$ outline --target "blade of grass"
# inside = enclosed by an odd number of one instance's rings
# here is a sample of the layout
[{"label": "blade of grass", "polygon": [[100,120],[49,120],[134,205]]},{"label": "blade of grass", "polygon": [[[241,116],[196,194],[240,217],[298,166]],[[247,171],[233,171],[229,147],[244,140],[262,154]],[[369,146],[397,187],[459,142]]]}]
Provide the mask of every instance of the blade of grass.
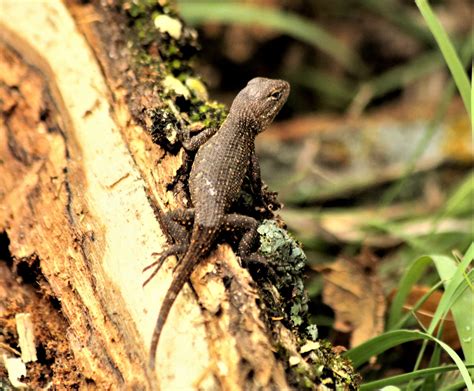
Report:
[{"label": "blade of grass", "polygon": [[[421,378],[424,378],[438,374],[445,373],[451,371],[457,370],[459,368],[455,365],[449,365],[445,366],[440,366],[416,371],[405,374],[398,375],[394,376],[384,379],[368,382],[361,385],[360,388],[361,391],[368,391],[378,389],[385,386],[405,383],[408,381]],[[474,368],[474,365],[471,365],[467,368]]]},{"label": "blade of grass", "polygon": [[396,294],[395,295],[390,308],[387,324],[387,330],[393,330],[402,317],[403,310],[403,306],[410,292],[412,287],[419,279],[422,276],[426,269],[432,262],[430,256],[424,256],[415,260],[406,270],[401,280]]},{"label": "blade of grass", "polygon": [[[445,291],[440,301],[427,331],[427,335],[432,335],[439,323],[446,315],[456,302],[459,296],[459,287],[464,281],[464,274],[466,269],[472,262],[474,258],[474,243],[471,244],[461,262],[455,269],[454,273],[449,275],[449,280],[443,280],[445,283]],[[427,344],[424,340],[414,367],[414,371],[418,369],[425,351]],[[450,258],[445,256],[431,256],[432,261],[436,264],[444,264],[449,263]],[[471,333],[471,340],[472,338],[472,329],[467,330]],[[473,352],[464,352],[465,355]],[[468,362],[473,362],[470,358]],[[411,389],[410,384],[407,389]]]},{"label": "blade of grass", "polygon": [[[400,319],[403,305],[414,283],[419,279],[426,268],[432,263],[442,265],[441,268],[453,261],[445,256],[435,256],[424,256],[417,259],[407,270],[401,280],[399,289],[393,300],[389,315],[388,328],[392,328]],[[463,278],[465,270],[471,263],[474,258],[474,244],[471,244],[462,261],[449,275],[449,279],[445,281],[445,291],[436,310],[426,334],[431,336],[439,322],[455,304],[459,296],[459,285],[465,282]],[[464,330],[471,333],[471,338],[466,338],[466,350],[463,349],[465,355],[469,355],[472,349],[472,331],[471,324],[464,324]],[[415,370],[417,370],[426,346],[426,342],[424,342],[417,359],[415,366]],[[447,273],[443,272],[441,278],[446,277]],[[467,362],[472,363],[471,358]],[[460,334],[460,338],[464,337]]]},{"label": "blade of grass", "polygon": [[[437,105],[433,119],[429,123],[423,136],[416,147],[413,154],[407,163],[403,174],[400,179],[391,186],[385,193],[380,204],[380,208],[383,208],[392,203],[394,199],[398,196],[405,185],[406,181],[410,176],[414,170],[417,162],[427,147],[439,128],[438,125],[445,116],[448,106],[452,99],[454,92],[454,82],[449,82],[444,91]],[[461,52],[462,61],[467,65],[472,58],[474,46],[470,37],[462,45]],[[474,30],[472,30],[469,35],[471,37]]]},{"label": "blade of grass", "polygon": [[279,31],[316,47],[334,59],[348,70],[356,74],[360,74],[366,72],[366,67],[358,55],[336,38],[312,21],[293,13],[269,7],[263,7],[251,4],[245,4],[238,2],[217,2],[209,1],[191,2],[180,0],[179,4],[182,17],[190,24],[199,24],[209,21],[256,25],[264,26]]},{"label": "blade of grass", "polygon": [[[434,285],[430,288],[428,292],[423,295],[415,304],[411,310],[404,315],[391,327],[387,327],[387,330],[391,330],[400,329],[404,326],[408,319],[428,300],[431,295],[432,294],[441,287],[442,283],[442,281],[440,281]],[[402,285],[402,282],[399,284]],[[410,289],[411,291],[411,286]]]},{"label": "blade of grass", "polygon": [[[434,368],[438,367],[440,363],[441,351],[441,347],[437,344],[435,344],[434,349],[429,362],[428,368]],[[430,374],[425,380],[422,386],[421,391],[430,391],[436,389],[435,374]],[[444,327],[443,328],[443,324],[439,329],[436,337],[441,340]]]},{"label": "blade of grass", "polygon": [[[463,281],[465,271],[472,262],[474,258],[474,243],[471,244],[461,262],[457,267],[451,279],[445,283],[445,292],[442,297],[428,329],[428,333],[432,334],[440,319],[444,317],[453,304],[452,300],[458,288]],[[441,262],[445,262],[447,257],[441,256],[434,256],[436,263]]]},{"label": "blade of grass", "polygon": [[[453,302],[450,308],[465,358],[466,364],[474,364],[474,343],[473,339],[474,325],[474,293],[465,279],[462,279],[457,289],[457,294],[453,295]],[[439,275],[446,285],[456,273],[458,266],[453,259],[445,257],[442,259],[438,257],[433,258]],[[464,278],[472,278],[473,273],[469,273]]]},{"label": "blade of grass", "polygon": [[429,334],[416,330],[394,330],[375,337],[356,347],[351,349],[345,353],[345,356],[353,362],[354,367],[358,367],[369,360],[371,356],[375,356],[395,346],[397,346],[403,343],[418,340],[429,340],[439,344],[444,351],[448,354],[457,366],[466,385],[469,391],[474,390],[474,386],[470,377],[468,370],[462,360],[450,346]]},{"label": "blade of grass", "polygon": [[447,34],[426,0],[415,0],[416,3],[420,11],[436,41],[444,57],[464,103],[466,110],[471,117],[471,103],[470,90],[471,88],[469,80],[460,60]]}]

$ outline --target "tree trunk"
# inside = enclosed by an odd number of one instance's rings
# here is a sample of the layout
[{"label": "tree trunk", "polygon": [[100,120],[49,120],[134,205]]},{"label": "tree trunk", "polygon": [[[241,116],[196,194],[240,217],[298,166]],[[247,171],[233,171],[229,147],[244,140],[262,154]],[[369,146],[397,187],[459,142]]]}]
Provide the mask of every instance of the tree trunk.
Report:
[{"label": "tree trunk", "polygon": [[[14,265],[28,264],[35,272],[36,282],[44,295],[55,298],[67,323],[66,338],[74,358],[62,363],[81,373],[79,386],[102,389],[228,389],[287,388],[283,367],[275,358],[256,300],[258,296],[247,271],[241,268],[230,248],[223,244],[192,274],[192,289],[185,287],[173,307],[163,333],[157,355],[157,370],[153,374],[146,365],[151,336],[162,299],[172,278],[173,260],[168,261],[157,276],[144,288],[142,269],[153,261],[152,253],[162,250],[166,241],[154,212],[175,207],[179,203],[168,189],[183,163],[182,153],[170,154],[152,141],[150,135],[133,119],[132,112],[143,110],[150,99],[159,100],[158,95],[150,96],[140,90],[141,78],[128,64],[126,41],[112,8],[56,0],[34,1],[2,0],[0,16],[0,231],[6,233]],[[31,307],[37,342],[46,343],[41,333],[45,323],[55,321]],[[225,276],[230,276],[231,285],[222,283]],[[30,372],[36,364],[26,366]],[[130,82],[137,87],[133,93]]]}]

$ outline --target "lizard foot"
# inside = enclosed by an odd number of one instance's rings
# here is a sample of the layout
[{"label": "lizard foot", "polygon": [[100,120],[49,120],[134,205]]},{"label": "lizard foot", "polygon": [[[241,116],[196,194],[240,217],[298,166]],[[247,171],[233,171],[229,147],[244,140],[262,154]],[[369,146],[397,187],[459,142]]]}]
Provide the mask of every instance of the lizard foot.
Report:
[{"label": "lizard foot", "polygon": [[277,275],[275,271],[272,266],[264,256],[257,253],[251,253],[253,254],[245,255],[241,256],[241,261],[243,266],[248,269],[252,269],[263,270],[273,281],[277,280]]},{"label": "lizard foot", "polygon": [[142,286],[147,285],[152,278],[157,274],[164,262],[168,257],[175,255],[180,255],[184,253],[187,249],[187,245],[182,244],[178,244],[170,247],[164,251],[160,253],[152,253],[152,256],[158,256],[159,258],[154,262],[144,268],[143,271],[144,272],[154,267],[155,268],[149,277],[145,281]]}]

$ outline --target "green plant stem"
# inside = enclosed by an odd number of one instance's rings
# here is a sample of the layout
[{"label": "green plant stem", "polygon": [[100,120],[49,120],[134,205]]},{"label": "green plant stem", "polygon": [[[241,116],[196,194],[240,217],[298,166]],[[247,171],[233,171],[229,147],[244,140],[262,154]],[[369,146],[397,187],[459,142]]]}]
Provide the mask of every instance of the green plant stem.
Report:
[{"label": "green plant stem", "polygon": [[[419,159],[427,147],[429,143],[440,127],[437,126],[445,115],[454,93],[454,82],[450,81],[444,91],[437,105],[433,119],[429,123],[423,136],[416,147],[414,152],[407,164],[403,174],[399,180],[386,191],[382,198],[379,208],[382,209],[392,203],[404,187],[407,179],[413,172]],[[461,55],[463,62],[467,64],[471,58],[473,49],[471,40],[468,38],[461,48]]]},{"label": "green plant stem", "polygon": [[463,66],[447,34],[426,0],[415,0],[416,3],[421,13],[433,35],[443,55],[461,96],[467,112],[471,115],[470,83]]},{"label": "green plant stem", "polygon": [[[459,368],[455,365],[449,365],[445,366],[442,366],[415,371],[407,374],[403,374],[390,377],[390,378],[378,380],[367,383],[361,385],[360,390],[363,391],[376,390],[388,385],[401,384],[416,378],[421,378],[430,376],[446,372],[457,370]],[[466,367],[469,368],[474,368],[474,364]]]}]

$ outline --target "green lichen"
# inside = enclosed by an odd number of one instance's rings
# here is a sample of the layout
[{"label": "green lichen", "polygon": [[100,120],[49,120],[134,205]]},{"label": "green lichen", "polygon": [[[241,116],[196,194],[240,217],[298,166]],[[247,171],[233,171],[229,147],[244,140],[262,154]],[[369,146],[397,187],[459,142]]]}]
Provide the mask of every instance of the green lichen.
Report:
[{"label": "green lichen", "polygon": [[257,230],[260,236],[260,244],[259,253],[266,258],[275,272],[275,277],[271,284],[264,281],[259,284],[263,299],[271,317],[280,317],[287,326],[294,331],[298,339],[299,348],[298,355],[291,354],[282,346],[277,350],[282,362],[287,363],[287,372],[291,385],[298,389],[305,390],[314,389],[317,384],[323,389],[350,390],[357,389],[360,378],[353,368],[350,362],[332,349],[330,342],[321,340],[316,341],[318,336],[318,331],[316,325],[310,324],[308,313],[308,299],[305,293],[302,278],[302,274],[306,261],[306,257],[300,245],[283,229],[273,220],[264,220]]},{"label": "green lichen", "polygon": [[[305,293],[303,281],[301,276],[305,266],[306,261],[306,257],[299,244],[289,235],[287,231],[281,228],[272,220],[264,220],[257,230],[260,236],[260,244],[259,253],[263,255],[269,262],[276,274],[277,278],[274,284],[281,297],[280,303],[271,303],[277,305],[283,305],[283,311],[279,314],[285,318],[292,328],[300,329],[307,322],[308,306],[308,299]],[[314,336],[314,326],[311,326],[311,332]]]}]

